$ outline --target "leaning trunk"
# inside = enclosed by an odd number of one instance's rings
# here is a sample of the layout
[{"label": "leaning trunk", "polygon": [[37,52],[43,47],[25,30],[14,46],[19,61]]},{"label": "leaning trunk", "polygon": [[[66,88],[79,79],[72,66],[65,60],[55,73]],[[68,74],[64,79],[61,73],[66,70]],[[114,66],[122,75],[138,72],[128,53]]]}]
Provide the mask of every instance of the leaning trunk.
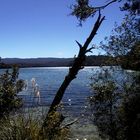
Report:
[{"label": "leaning trunk", "polygon": [[[105,17],[101,17],[101,15],[99,11],[99,15],[91,32],[89,36],[85,42],[84,45],[82,45],[78,42],[76,41],[80,49],[79,48],[79,52],[77,58],[75,59],[73,64],[72,67],[69,68],[69,72],[67,76],[65,78],[62,84],[58,90],[54,99],[51,105],[47,115],[45,119],[43,124],[43,128],[44,128],[48,125],[49,125],[48,123],[50,122],[49,118],[50,118],[49,116],[53,114],[56,110],[62,99],[66,89],[69,85],[74,78],[75,80],[77,73],[78,75],[79,70],[83,68],[85,59],[86,59],[86,53],[88,52],[92,52],[90,51],[94,48],[89,48],[88,50],[88,47],[92,40],[96,34],[97,31]],[[64,119],[63,116],[62,118]]]}]

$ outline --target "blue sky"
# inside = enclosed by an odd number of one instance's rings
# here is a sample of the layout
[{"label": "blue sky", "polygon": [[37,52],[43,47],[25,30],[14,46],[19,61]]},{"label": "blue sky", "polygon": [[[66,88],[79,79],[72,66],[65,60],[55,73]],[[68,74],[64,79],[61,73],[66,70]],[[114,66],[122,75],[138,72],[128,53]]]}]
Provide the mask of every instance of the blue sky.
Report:
[{"label": "blue sky", "polygon": [[[82,27],[78,27],[78,22],[76,18],[69,15],[71,11],[69,7],[74,3],[74,0],[0,0],[0,56],[3,58],[26,58],[49,57],[73,57],[78,51],[78,47],[74,40],[76,40],[83,44],[87,37],[90,32],[96,18],[91,18],[84,23]],[[96,37],[92,42],[93,44],[97,44],[102,41],[105,36],[109,35],[113,27],[115,21],[120,22],[124,16],[123,12],[120,12],[118,3],[115,3],[102,11],[102,15],[106,15],[106,19],[101,26]],[[108,0],[98,0],[98,4],[97,2],[96,5],[104,4],[104,2]],[[93,54],[97,54],[100,52],[95,49]]]}]

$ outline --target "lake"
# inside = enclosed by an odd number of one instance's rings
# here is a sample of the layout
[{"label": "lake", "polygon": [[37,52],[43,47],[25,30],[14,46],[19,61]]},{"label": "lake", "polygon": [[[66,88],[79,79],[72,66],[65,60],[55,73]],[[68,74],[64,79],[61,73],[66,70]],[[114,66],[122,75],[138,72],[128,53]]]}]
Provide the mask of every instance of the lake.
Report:
[{"label": "lake", "polygon": [[[98,72],[102,69],[99,67],[86,67],[80,71],[77,76],[77,78],[72,81],[65,93],[63,98],[62,103],[64,109],[61,111],[64,111],[65,115],[63,116],[69,116],[68,119],[72,120],[75,118],[80,117],[80,120],[78,124],[77,123],[73,125],[72,126],[72,130],[75,136],[75,137],[80,138],[81,136],[81,140],[84,137],[89,138],[93,136],[97,136],[97,130],[94,126],[90,121],[91,113],[89,110],[89,102],[88,98],[92,93],[91,89],[90,88],[91,79],[89,79],[93,76],[96,77],[96,72]],[[64,79],[68,72],[69,68],[67,67],[38,67],[34,68],[21,68],[19,72],[19,79],[23,79],[23,80],[27,81],[27,89],[20,93],[19,94],[20,97],[23,98],[24,103],[24,107],[42,107],[49,108],[50,105],[57,91]],[[113,77],[120,82],[119,83],[119,84],[124,81],[128,77],[128,73],[132,73],[134,71],[123,71],[119,68],[115,67],[115,69],[112,73]],[[34,78],[38,86],[40,91],[40,95],[41,99],[39,105],[36,98],[34,98],[32,87],[32,84],[31,79]],[[5,70],[0,69],[0,73],[1,73]],[[103,68],[107,69],[110,67],[105,67]]]},{"label": "lake", "polygon": [[[24,91],[19,94],[24,100],[25,104],[25,106],[34,106],[38,105],[37,102],[32,93],[31,80],[33,78],[35,78],[36,82],[39,87],[41,100],[40,103],[41,106],[50,106],[51,103],[57,91],[64,79],[68,72],[69,68],[67,67],[42,67],[44,68],[37,67],[39,68],[21,68],[19,72],[19,78],[28,81],[28,88]],[[90,80],[91,75],[92,77],[93,71],[94,70],[99,69],[99,67],[87,67],[82,70],[81,70],[77,76],[77,78],[73,80],[66,91],[62,101],[63,106],[65,107],[67,111],[70,110],[74,111],[72,112],[82,111],[86,106],[86,102],[88,98],[90,95],[90,86],[89,88]]]},{"label": "lake", "polygon": [[[36,98],[34,97],[32,87],[31,79],[34,78],[39,88],[40,94],[40,101],[39,106],[47,106],[49,107],[57,91],[64,79],[68,72],[69,68],[67,67],[36,67],[34,68],[20,68],[19,73],[19,79],[24,79],[27,83],[27,89],[20,93],[19,92],[19,96],[23,98],[24,102],[24,106],[38,106],[38,103]],[[62,101],[62,105],[65,107],[67,111],[70,111],[76,114],[76,112],[79,113],[79,112],[84,110],[87,106],[88,98],[91,94],[90,86],[91,80],[90,78],[94,75],[95,76],[96,76],[96,72],[101,70],[101,67],[97,67],[93,66],[95,67],[86,67],[79,72],[76,79],[73,80],[67,89],[65,93]],[[120,81],[123,81],[125,78],[126,70],[123,74],[121,69],[115,67],[115,71],[113,71],[113,76]],[[0,73],[4,72],[0,69]],[[110,67],[103,67],[107,69]]]},{"label": "lake", "polygon": [[[57,91],[64,79],[68,72],[69,68],[67,67],[38,67],[36,68],[21,68],[19,72],[19,78],[26,80],[28,84],[28,88],[24,91],[19,94],[23,99],[25,103],[25,106],[34,106],[38,105],[37,102],[32,93],[31,80],[33,78],[35,79],[40,91],[40,95],[41,99],[40,104],[42,106],[50,106],[51,103]],[[79,112],[84,110],[87,106],[88,98],[91,94],[90,86],[91,80],[90,78],[94,75],[95,76],[96,76],[96,72],[101,70],[101,68],[99,67],[85,67],[85,68],[81,70],[78,74],[76,79],[73,80],[67,89],[64,95],[62,102],[63,106],[65,107],[67,111],[71,111],[76,114],[76,112],[79,113]],[[120,68],[115,68],[115,71],[113,71],[113,76],[120,81],[124,80],[126,78],[124,78],[126,73],[121,74],[123,73],[122,72]],[[107,69],[110,67],[103,67]]]}]

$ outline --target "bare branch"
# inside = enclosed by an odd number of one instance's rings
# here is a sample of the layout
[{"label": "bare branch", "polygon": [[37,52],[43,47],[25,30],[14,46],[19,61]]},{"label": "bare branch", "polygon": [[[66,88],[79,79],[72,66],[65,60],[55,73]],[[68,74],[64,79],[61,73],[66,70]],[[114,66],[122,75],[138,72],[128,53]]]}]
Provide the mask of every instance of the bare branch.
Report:
[{"label": "bare branch", "polygon": [[111,4],[117,1],[118,0],[113,0],[111,1],[105,5],[98,7],[93,7],[96,9],[100,9],[100,10],[105,8]]},{"label": "bare branch", "polygon": [[76,39],[76,42],[81,50],[82,46]]},{"label": "bare branch", "polygon": [[92,49],[94,49],[94,47],[92,47],[88,49],[87,48],[86,53],[91,52],[92,54]]},{"label": "bare branch", "polygon": [[83,48],[86,50],[92,40],[96,34],[97,31],[101,24],[105,18],[105,16],[101,17],[101,14],[99,9],[99,14],[95,24],[91,32],[84,45]]},{"label": "bare branch", "polygon": [[72,11],[71,15],[76,16],[80,23],[79,24],[81,27],[82,25],[82,21],[85,21],[87,18],[92,17],[97,13],[95,12],[99,12],[98,11],[103,9],[115,2],[118,0],[108,0],[110,1],[106,4],[101,6],[94,7],[94,4],[93,6],[89,5],[89,0],[78,0],[77,3],[78,4],[73,5],[71,9],[72,9]]},{"label": "bare branch", "polygon": [[73,124],[77,122],[79,119],[75,119],[75,120],[69,123],[64,126],[61,127],[61,129],[68,127]]}]

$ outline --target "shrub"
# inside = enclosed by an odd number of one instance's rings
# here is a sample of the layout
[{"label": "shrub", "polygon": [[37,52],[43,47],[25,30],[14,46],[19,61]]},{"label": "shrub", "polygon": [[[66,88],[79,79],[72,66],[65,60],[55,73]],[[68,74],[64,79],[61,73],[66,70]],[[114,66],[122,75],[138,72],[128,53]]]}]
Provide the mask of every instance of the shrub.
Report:
[{"label": "shrub", "polygon": [[[53,126],[48,127],[44,134],[40,132],[45,115],[44,114],[42,110],[40,112],[40,108],[28,108],[30,109],[25,109],[25,111],[19,113],[14,115],[14,116],[7,117],[6,119],[1,119],[0,122],[0,136],[1,140],[67,140],[67,138],[69,130],[65,128],[66,129],[58,129],[56,132],[55,129],[52,133],[51,139],[46,135],[52,127]],[[57,116],[54,116],[52,119],[52,123],[55,123],[55,120],[58,120]]]},{"label": "shrub", "polygon": [[1,118],[7,115],[12,111],[15,109],[17,109],[22,106],[22,102],[21,97],[20,99],[17,95],[21,90],[22,92],[22,88],[24,85],[24,81],[22,80],[18,80],[18,69],[17,67],[13,67],[11,71],[10,70],[6,70],[5,73],[0,75],[0,118]]},{"label": "shrub", "polygon": [[113,79],[109,78],[108,72],[107,74],[105,70],[105,72],[99,74],[99,78],[97,79],[96,84],[92,84],[92,88],[94,92],[93,96],[90,97],[90,102],[93,115],[93,119],[92,117],[93,122],[97,127],[99,131],[102,138],[109,138],[109,140],[136,140],[140,139],[140,102],[139,104],[140,96],[140,75],[130,75],[133,77],[127,79],[125,83],[119,83],[119,87],[118,84]]}]

